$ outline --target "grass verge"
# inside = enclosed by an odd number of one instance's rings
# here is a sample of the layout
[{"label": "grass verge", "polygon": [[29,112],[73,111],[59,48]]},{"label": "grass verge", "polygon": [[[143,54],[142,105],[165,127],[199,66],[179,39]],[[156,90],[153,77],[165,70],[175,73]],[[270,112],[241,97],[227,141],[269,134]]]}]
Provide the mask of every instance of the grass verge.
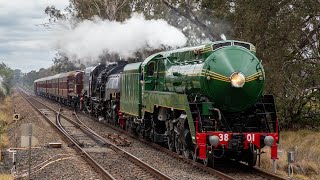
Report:
[{"label": "grass verge", "polygon": [[10,175],[4,174],[0,174],[0,180],[13,180],[13,177]]},{"label": "grass verge", "polygon": [[[320,140],[317,138],[320,137],[320,132],[318,132],[307,130],[300,130],[298,131],[287,131],[281,132],[280,137],[280,146],[283,152],[279,160],[277,161],[278,173],[284,175],[288,175],[287,151],[293,151],[295,156],[295,160],[292,165],[293,167],[293,175],[294,179],[303,179],[301,180],[310,179],[320,179]],[[272,170],[272,162],[270,159],[270,152],[269,148],[264,148],[268,155],[269,156],[263,155],[261,162],[261,167],[268,170]]]},{"label": "grass verge", "polygon": [[12,121],[13,109],[12,97],[7,97],[1,102],[0,103],[0,149],[6,148],[9,142],[8,138],[5,132],[8,126]]},{"label": "grass verge", "polygon": [[[12,101],[12,97],[7,97],[2,101],[0,103],[0,150],[5,148],[8,146],[9,142],[8,135],[7,137],[6,130],[8,126],[9,126],[12,121],[13,105]],[[0,180],[13,180],[14,178],[9,174],[0,174]]]}]

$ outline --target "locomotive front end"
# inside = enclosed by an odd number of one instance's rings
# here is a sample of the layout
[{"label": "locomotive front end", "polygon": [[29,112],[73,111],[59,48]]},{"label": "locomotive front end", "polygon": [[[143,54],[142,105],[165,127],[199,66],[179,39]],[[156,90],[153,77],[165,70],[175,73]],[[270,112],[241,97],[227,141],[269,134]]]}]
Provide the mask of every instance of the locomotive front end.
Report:
[{"label": "locomotive front end", "polygon": [[[206,109],[218,109],[219,116],[213,117],[204,113],[199,117],[201,124],[196,123],[197,139],[199,140],[198,145],[201,149],[200,144],[202,138],[210,148],[209,152],[203,148],[202,154],[199,150],[200,157],[207,158],[206,153],[212,154],[215,158],[218,151],[226,157],[233,159],[237,159],[248,163],[249,166],[254,166],[261,150],[265,146],[271,147],[271,159],[277,159],[277,152],[278,134],[279,130],[275,107],[274,100],[272,95],[262,95],[265,81],[265,73],[261,61],[256,57],[254,46],[248,43],[246,44],[236,45],[237,42],[227,42],[221,47],[215,48],[213,44],[213,52],[206,59],[203,65],[201,77],[201,89],[203,93],[212,102],[212,108]],[[211,121],[214,125],[212,129],[206,128],[205,130],[201,127],[208,127]]]},{"label": "locomotive front end", "polygon": [[230,112],[240,112],[248,108],[258,101],[262,97],[262,93],[265,79],[264,71],[260,60],[251,52],[243,47],[237,46],[228,46],[219,49],[212,53],[206,60],[202,72],[203,77],[202,80],[202,88],[205,94],[222,110]]}]

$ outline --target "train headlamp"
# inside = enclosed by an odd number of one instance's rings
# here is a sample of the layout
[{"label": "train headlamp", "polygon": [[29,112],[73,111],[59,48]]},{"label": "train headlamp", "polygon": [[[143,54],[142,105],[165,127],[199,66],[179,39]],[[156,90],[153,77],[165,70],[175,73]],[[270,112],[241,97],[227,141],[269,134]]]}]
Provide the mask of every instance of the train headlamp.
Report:
[{"label": "train headlamp", "polygon": [[209,143],[213,146],[217,146],[219,143],[219,137],[214,135],[213,136],[209,136]]},{"label": "train headlamp", "polygon": [[264,144],[268,146],[272,146],[274,142],[274,138],[271,136],[266,136],[264,139]]},{"label": "train headlamp", "polygon": [[245,76],[240,72],[234,72],[230,77],[231,84],[233,87],[240,88],[244,86],[245,82]]}]

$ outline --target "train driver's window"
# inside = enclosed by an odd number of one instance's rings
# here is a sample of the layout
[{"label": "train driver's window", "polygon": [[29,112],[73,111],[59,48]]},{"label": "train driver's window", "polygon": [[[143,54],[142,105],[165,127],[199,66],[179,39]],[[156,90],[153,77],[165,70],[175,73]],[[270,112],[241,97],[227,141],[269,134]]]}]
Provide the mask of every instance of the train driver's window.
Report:
[{"label": "train driver's window", "polygon": [[148,65],[147,72],[146,72],[148,76],[153,76],[155,68],[155,62],[150,62]]}]

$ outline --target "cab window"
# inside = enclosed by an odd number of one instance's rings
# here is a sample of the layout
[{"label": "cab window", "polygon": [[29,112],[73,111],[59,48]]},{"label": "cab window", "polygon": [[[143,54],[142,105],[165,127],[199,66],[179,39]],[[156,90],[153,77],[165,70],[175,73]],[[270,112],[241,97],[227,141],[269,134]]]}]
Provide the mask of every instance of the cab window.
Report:
[{"label": "cab window", "polygon": [[155,63],[154,62],[150,62],[147,67],[147,73],[146,71],[147,76],[153,76],[155,68]]}]

